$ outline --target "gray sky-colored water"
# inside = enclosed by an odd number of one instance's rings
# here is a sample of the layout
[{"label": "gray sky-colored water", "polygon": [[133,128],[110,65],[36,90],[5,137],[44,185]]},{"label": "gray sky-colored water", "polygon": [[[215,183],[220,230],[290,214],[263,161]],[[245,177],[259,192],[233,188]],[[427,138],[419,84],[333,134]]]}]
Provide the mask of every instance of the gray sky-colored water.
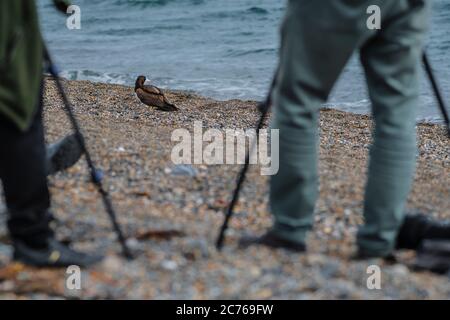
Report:
[{"label": "gray sky-colored water", "polygon": [[[90,0],[72,1],[81,7],[81,30],[68,30],[65,26],[65,18],[54,11],[50,0],[37,0],[44,34],[54,55],[66,77],[72,79],[83,79],[132,85],[137,74],[145,74],[162,87],[194,91],[218,99],[261,99],[266,93],[276,62],[279,43],[278,29],[285,10],[285,2],[277,0]],[[434,6],[431,31],[428,37],[428,50],[444,93],[450,101],[450,0],[434,0]],[[362,72],[356,56],[346,68],[331,97],[330,105],[352,112],[365,113],[369,111],[370,105],[367,96]],[[427,82],[423,81],[419,119],[434,120],[441,118]]]}]

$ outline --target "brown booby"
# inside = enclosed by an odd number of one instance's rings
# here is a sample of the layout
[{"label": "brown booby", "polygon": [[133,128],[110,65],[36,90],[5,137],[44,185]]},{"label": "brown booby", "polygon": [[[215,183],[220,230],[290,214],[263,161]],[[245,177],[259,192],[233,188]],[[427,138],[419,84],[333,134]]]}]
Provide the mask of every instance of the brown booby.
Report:
[{"label": "brown booby", "polygon": [[141,75],[136,79],[135,86],[135,92],[140,101],[145,104],[149,106],[154,107],[162,111],[177,111],[178,109],[177,107],[168,101],[161,89],[155,86],[151,85],[144,85],[145,81],[146,81],[146,77]]}]

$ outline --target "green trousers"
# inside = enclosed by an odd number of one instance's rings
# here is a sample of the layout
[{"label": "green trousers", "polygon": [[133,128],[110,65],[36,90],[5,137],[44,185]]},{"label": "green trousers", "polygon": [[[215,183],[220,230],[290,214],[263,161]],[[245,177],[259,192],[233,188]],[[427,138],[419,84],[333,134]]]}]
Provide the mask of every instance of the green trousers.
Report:
[{"label": "green trousers", "polygon": [[[280,130],[280,168],[278,173],[271,178],[270,204],[274,219],[273,232],[283,238],[304,244],[306,233],[312,228],[314,207],[318,194],[317,154],[318,130],[318,116],[320,107],[327,99],[332,88],[347,62],[355,51],[359,51],[361,62],[365,71],[375,124],[373,144],[371,148],[364,207],[365,224],[360,228],[357,238],[359,249],[362,253],[377,256],[386,256],[394,249],[396,236],[403,219],[405,202],[410,189],[415,168],[416,143],[415,122],[418,103],[420,63],[424,36],[428,24],[430,0],[381,0],[359,1],[337,0],[328,1],[306,0],[290,0],[281,31],[282,41],[280,53],[280,67],[274,92],[274,112],[272,127]],[[381,30],[372,30],[367,27],[367,8],[371,5],[377,5],[381,10]]]}]

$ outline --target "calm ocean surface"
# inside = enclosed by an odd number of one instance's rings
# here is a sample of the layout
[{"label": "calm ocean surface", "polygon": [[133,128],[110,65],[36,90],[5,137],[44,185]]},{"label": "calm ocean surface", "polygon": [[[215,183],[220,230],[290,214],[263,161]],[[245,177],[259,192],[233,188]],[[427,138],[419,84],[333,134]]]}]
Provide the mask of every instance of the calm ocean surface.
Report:
[{"label": "calm ocean surface", "polygon": [[[277,51],[279,43],[278,30],[286,5],[285,1],[271,0],[73,0],[81,9],[82,30],[68,30],[65,26],[65,18],[54,10],[50,0],[37,0],[44,34],[65,78],[74,79],[85,79],[94,81],[132,85],[137,75],[144,74],[162,88],[189,90],[218,99],[261,99],[266,93],[277,59]],[[428,50],[446,99],[450,102],[450,0],[434,0],[434,6],[431,31],[428,37]],[[345,70],[331,97],[330,105],[350,112],[367,113],[370,107],[361,68],[355,56]],[[422,103],[419,115],[420,120],[436,121],[441,118],[427,82],[423,76]]]}]

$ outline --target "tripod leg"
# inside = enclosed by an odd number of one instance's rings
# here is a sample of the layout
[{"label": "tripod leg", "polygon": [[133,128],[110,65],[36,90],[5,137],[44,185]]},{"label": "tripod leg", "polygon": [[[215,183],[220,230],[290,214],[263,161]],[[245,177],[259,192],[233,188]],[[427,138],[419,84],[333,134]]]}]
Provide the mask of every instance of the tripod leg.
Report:
[{"label": "tripod leg", "polygon": [[[244,166],[240,172],[236,187],[233,194],[232,199],[228,208],[216,242],[216,248],[220,251],[222,248],[224,243],[226,230],[228,229],[229,220],[230,220],[233,214],[233,211],[239,197],[240,190],[245,179],[248,170],[250,157],[251,148],[246,156],[246,157]],[[261,116],[259,120],[256,128],[257,128],[255,143],[257,143],[259,132],[263,125],[268,113],[272,103],[272,92],[276,84],[276,80],[279,70],[279,65],[273,77],[270,87],[269,92],[265,101],[258,105],[258,109],[261,113]]]},{"label": "tripod leg", "polygon": [[[229,221],[233,214],[233,211],[239,197],[240,190],[245,179],[249,166],[249,160],[251,149],[250,149],[246,156],[245,162],[244,166],[240,172],[236,187],[234,191],[232,199],[226,213],[223,224],[222,224],[218,238],[217,237],[216,247],[219,251],[222,249],[225,238],[225,233],[228,227]],[[269,110],[269,106],[267,106],[267,102],[259,109],[262,110],[260,119],[257,126],[257,131],[255,141],[256,144],[259,131],[262,127]]]},{"label": "tripod leg", "polygon": [[86,147],[84,139],[77,121],[72,109],[69,101],[59,78],[55,67],[46,48],[45,49],[45,57],[49,65],[49,71],[55,79],[58,90],[61,96],[66,110],[72,125],[76,133],[76,137],[79,144],[85,155],[88,166],[89,167],[92,181],[96,186],[102,198],[105,208],[113,226],[114,230],[118,236],[118,240],[122,248],[123,254],[127,259],[132,259],[133,257],[126,243],[125,238],[116,217],[109,195],[103,187],[101,180],[101,175],[94,165],[89,152]]}]

